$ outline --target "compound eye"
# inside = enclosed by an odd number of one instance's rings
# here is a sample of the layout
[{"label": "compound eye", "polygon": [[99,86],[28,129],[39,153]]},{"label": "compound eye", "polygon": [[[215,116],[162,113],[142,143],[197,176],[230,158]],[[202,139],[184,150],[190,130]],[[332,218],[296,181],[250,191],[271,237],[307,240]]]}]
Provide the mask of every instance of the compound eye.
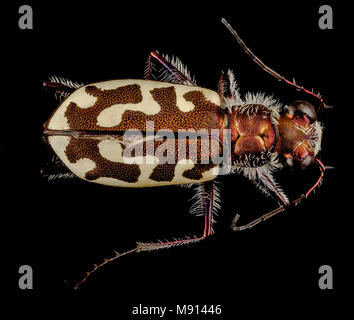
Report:
[{"label": "compound eye", "polygon": [[301,116],[301,117],[305,116],[309,121],[311,123],[315,122],[317,119],[317,114],[313,105],[306,101],[302,100],[298,100],[293,102],[288,106],[287,111],[292,117]]}]

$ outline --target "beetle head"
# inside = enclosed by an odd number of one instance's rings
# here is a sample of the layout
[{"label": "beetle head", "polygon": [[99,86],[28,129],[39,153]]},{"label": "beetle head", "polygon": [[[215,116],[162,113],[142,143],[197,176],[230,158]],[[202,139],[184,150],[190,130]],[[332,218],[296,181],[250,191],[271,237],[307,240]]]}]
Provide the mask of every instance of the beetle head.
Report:
[{"label": "beetle head", "polygon": [[286,107],[279,120],[279,139],[276,147],[276,151],[283,156],[286,166],[293,168],[297,168],[304,169],[313,163],[317,154],[320,150],[322,134],[322,125],[317,120],[317,115],[314,106],[308,102],[301,100],[297,100]]}]

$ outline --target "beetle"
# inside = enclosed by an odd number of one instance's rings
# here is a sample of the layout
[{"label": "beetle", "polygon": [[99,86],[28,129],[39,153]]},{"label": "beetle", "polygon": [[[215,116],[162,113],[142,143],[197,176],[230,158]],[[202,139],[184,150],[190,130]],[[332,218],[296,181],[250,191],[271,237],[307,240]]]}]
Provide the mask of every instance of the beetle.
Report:
[{"label": "beetle", "polygon": [[[320,153],[323,127],[316,115],[328,107],[320,95],[288,80],[263,63],[245,44],[228,22],[223,17],[222,22],[249,56],[265,71],[277,79],[316,98],[320,104],[317,109],[307,101],[297,100],[284,107],[273,97],[258,93],[249,93],[241,97],[233,72],[222,73],[217,92],[196,86],[196,81],[178,58],[170,58],[155,51],[150,53],[146,67],[144,80],[128,79],[106,81],[85,85],[55,77],[44,82],[44,86],[52,88],[63,100],[44,125],[44,137],[64,166],[75,176],[84,180],[105,185],[134,188],[164,186],[178,184],[196,187],[195,202],[190,212],[204,215],[204,230],[202,236],[155,243],[137,243],[136,248],[115,255],[96,266],[77,284],[76,289],[95,271],[107,263],[129,253],[160,249],[200,241],[212,234],[214,218],[221,205],[219,190],[215,180],[219,174],[237,173],[242,174],[254,182],[263,193],[277,198],[282,204],[274,210],[245,225],[237,225],[239,214],[232,221],[232,229],[236,231],[248,229],[298,203],[309,195],[322,181],[326,168],[316,156]],[[311,188],[295,200],[289,200],[285,193],[275,180],[273,172],[286,166],[304,169],[314,164],[319,168],[320,176]],[[162,74],[156,77],[156,62],[162,67]]]}]

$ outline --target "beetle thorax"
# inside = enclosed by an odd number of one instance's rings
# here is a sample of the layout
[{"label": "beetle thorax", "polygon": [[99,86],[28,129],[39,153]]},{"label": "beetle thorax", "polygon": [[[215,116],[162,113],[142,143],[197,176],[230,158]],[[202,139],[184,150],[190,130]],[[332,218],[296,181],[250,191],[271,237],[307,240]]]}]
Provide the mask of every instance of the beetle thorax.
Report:
[{"label": "beetle thorax", "polygon": [[267,158],[265,155],[270,153],[270,152],[275,145],[278,137],[277,120],[273,116],[271,110],[262,104],[246,104],[244,105],[234,106],[231,110],[228,117],[229,122],[228,124],[231,131],[232,153],[233,160],[242,164],[242,159],[254,159],[251,164],[251,166],[258,166],[263,165]]}]

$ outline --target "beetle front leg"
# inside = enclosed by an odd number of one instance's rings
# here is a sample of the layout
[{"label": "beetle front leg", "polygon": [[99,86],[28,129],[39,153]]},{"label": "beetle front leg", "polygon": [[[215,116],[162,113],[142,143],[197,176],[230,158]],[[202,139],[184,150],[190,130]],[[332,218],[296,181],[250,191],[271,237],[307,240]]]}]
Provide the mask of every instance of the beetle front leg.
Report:
[{"label": "beetle front leg", "polygon": [[283,205],[272,211],[266,214],[265,214],[249,223],[241,226],[235,226],[240,216],[238,213],[232,221],[231,228],[235,231],[240,231],[251,228],[259,223],[268,219],[278,213],[283,211],[290,203],[286,195],[282,189],[278,185],[269,171],[265,171],[260,169],[256,169],[258,178],[260,183],[259,182],[258,186],[264,193],[269,194],[268,190],[277,197],[283,204]]},{"label": "beetle front leg", "polygon": [[305,198],[306,198],[321,184],[323,180],[324,174],[326,168],[319,159],[316,158],[315,161],[318,166],[320,170],[320,176],[316,182],[306,193],[301,195],[298,199],[285,203],[274,210],[263,215],[247,224],[240,226],[236,226],[236,224],[240,216],[238,213],[233,220],[231,227],[234,231],[240,231],[252,228],[254,226],[266,220],[283,211],[288,207],[293,205],[297,205],[300,202]]},{"label": "beetle front leg", "polygon": [[240,216],[241,215],[237,214],[236,215],[232,222],[231,227],[233,230],[234,231],[242,231],[246,229],[249,229],[262,222],[270,218],[278,213],[283,211],[285,210],[285,206],[283,205],[272,211],[258,218],[247,224],[240,226],[236,226],[236,224]]}]

